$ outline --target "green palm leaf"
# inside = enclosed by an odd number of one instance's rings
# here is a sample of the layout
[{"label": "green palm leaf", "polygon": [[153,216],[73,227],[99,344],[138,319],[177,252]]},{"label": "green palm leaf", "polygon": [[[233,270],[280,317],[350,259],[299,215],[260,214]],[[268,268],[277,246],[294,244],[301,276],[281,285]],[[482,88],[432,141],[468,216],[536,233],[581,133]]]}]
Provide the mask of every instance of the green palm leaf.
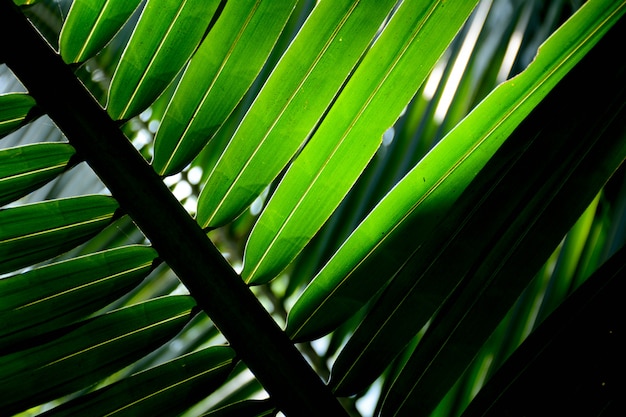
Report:
[{"label": "green palm leaf", "polygon": [[69,167],[71,159],[76,152],[70,145],[61,143],[42,143],[0,150],[0,158],[3,162],[0,168],[0,206],[20,198],[55,178]]},{"label": "green palm leaf", "polygon": [[156,171],[162,175],[171,175],[184,169],[211,138],[215,135],[246,92],[263,66],[295,6],[295,1],[268,2],[264,1],[228,2],[218,20],[198,49],[185,71],[168,106],[155,138],[154,159],[152,163]]},{"label": "green palm leaf", "polygon": [[108,196],[84,196],[74,198],[62,199],[26,205],[0,210],[0,273],[9,272],[50,258],[63,253],[84,242],[110,224],[118,207],[117,202]]},{"label": "green palm leaf", "polygon": [[129,246],[75,258],[4,278],[0,282],[0,292],[3,296],[3,301],[0,311],[0,322],[5,323],[0,331],[0,351],[14,350],[33,339],[37,339],[77,320],[95,312],[113,302],[139,284],[151,270],[156,254],[154,250],[141,246]]},{"label": "green palm leaf", "polygon": [[216,409],[208,413],[202,415],[201,417],[235,417],[239,416],[258,417],[265,417],[274,416],[276,413],[275,407],[269,401],[257,400],[250,400],[236,403]]},{"label": "green palm leaf", "polygon": [[200,42],[218,5],[218,0],[209,3],[205,0],[165,1],[152,1],[146,4],[128,45],[124,51],[121,61],[114,74],[109,91],[107,110],[113,119],[126,119],[141,112],[158,97],[188,60]]},{"label": "green palm leaf", "polygon": [[[472,2],[444,5],[439,0],[428,3],[408,1],[402,4],[355,72],[310,141],[287,172],[254,228],[247,244],[242,275],[248,283],[263,283],[274,277],[294,258],[328,218],[354,183],[382,141],[382,135],[394,122],[416,91],[474,6]],[[419,56],[420,65],[414,65]],[[412,10],[411,15],[403,10]]]},{"label": "green palm leaf", "polygon": [[59,45],[59,51],[65,62],[70,63],[80,63],[97,54],[113,37],[130,17],[141,2],[137,0],[100,0],[91,2],[79,1],[73,2],[69,13],[60,34]]},{"label": "green palm leaf", "polygon": [[[8,207],[0,210],[0,319],[8,323],[0,332],[0,401],[3,414],[21,412],[72,415],[297,415],[460,415],[479,390],[541,321],[572,316],[578,307],[559,314],[561,301],[575,288],[581,288],[579,300],[592,300],[596,291],[582,282],[623,243],[626,200],[623,167],[623,65],[610,60],[623,37],[624,1],[590,0],[543,46],[531,66],[524,71],[538,47],[580,4],[563,0],[546,3],[502,0],[420,2],[388,0],[202,2],[194,0],[141,2],[43,0],[34,5],[0,0],[0,130],[0,196]],[[544,377],[532,352],[504,366],[503,389],[487,387],[473,410],[484,414],[524,397],[531,380]],[[579,392],[571,407],[591,410],[608,403]],[[593,369],[595,350],[581,350],[572,369]],[[538,329],[540,347],[546,347],[546,361],[558,363],[550,337]],[[591,318],[615,309],[615,297],[584,311]],[[618,358],[608,338],[589,332],[606,349],[607,363]],[[495,85],[522,71],[483,100]],[[313,343],[294,344],[330,333],[329,337]],[[299,300],[299,288],[318,274]],[[593,200],[559,246],[561,237]],[[571,390],[574,377],[562,383]]]},{"label": "green palm leaf", "polygon": [[[386,400],[390,409],[402,415],[409,410],[427,410],[437,403],[423,400],[424,396],[435,401],[438,397],[434,379],[443,391],[446,379],[450,387],[460,375],[543,263],[594,197],[597,189],[604,184],[626,156],[626,145],[623,140],[623,130],[617,121],[623,113],[621,98],[599,106],[602,88],[579,87],[578,94],[588,105],[580,106],[564,93],[567,89],[565,84],[560,86],[524,122],[502,149],[502,154],[510,153],[512,158],[501,164],[501,169],[489,169],[499,160],[499,153],[494,156],[484,172],[498,173],[498,180],[490,179],[487,187],[474,189],[474,182],[467,190],[468,204],[462,196],[448,218],[454,219],[457,210],[471,217],[459,222],[463,226],[445,246],[454,256],[427,256],[421,268],[417,264],[414,271],[425,271],[422,276],[403,270],[392,282],[371,312],[372,321],[379,323],[383,317],[393,323],[395,317],[413,317],[412,311],[423,310],[409,306],[423,306],[435,299],[447,280],[455,281],[455,289],[445,299],[412,356],[394,383]],[[616,27],[563,82],[581,86],[599,62],[612,63],[611,52],[625,29]],[[613,74],[606,74],[604,89],[616,84],[625,70],[616,64]],[[531,128],[527,126],[544,126],[534,118],[561,120],[556,126],[568,125],[568,129]],[[581,140],[574,146],[571,142],[572,135],[580,135]],[[552,171],[551,180],[545,181],[544,169]],[[556,106],[564,111],[557,116],[551,111]],[[369,315],[363,323],[364,330],[370,326]],[[505,201],[510,203],[510,211],[503,209]],[[482,182],[482,171],[475,181]],[[406,335],[407,342],[413,335]],[[447,220],[441,225],[444,230]]]},{"label": "green palm leaf", "polygon": [[219,386],[226,378],[234,365],[234,352],[229,347],[211,347],[176,359],[104,387],[89,394],[78,398],[43,414],[45,416],[105,415],[109,416],[134,415],[166,416],[178,414]]},{"label": "green palm leaf", "polygon": [[3,371],[0,381],[0,404],[4,412],[11,413],[24,410],[41,403],[67,394],[94,383],[113,372],[120,369],[146,354],[176,335],[192,316],[193,299],[183,296],[153,300],[113,312],[75,325],[63,331],[58,338],[29,349],[0,357],[0,367]]},{"label": "green palm leaf", "polygon": [[[617,394],[619,372],[610,358],[622,349],[616,332],[623,327],[619,322],[619,313],[615,308],[619,303],[619,282],[624,273],[624,249],[617,253],[564,302],[551,317],[542,324],[522,345],[493,377],[464,412],[462,417],[481,416],[499,416],[511,409],[528,414],[548,412],[593,415],[610,415],[619,413],[619,406],[610,399]],[[595,357],[593,364],[584,364],[580,367],[572,366],[572,359],[586,356]],[[552,378],[546,378],[542,376],[547,369]]]},{"label": "green palm leaf", "polygon": [[12,93],[8,94],[0,94],[0,138],[16,129],[23,124],[28,121],[28,116],[35,105],[35,100],[29,95],[22,93]]},{"label": "green palm leaf", "polygon": [[207,179],[198,201],[198,221],[202,227],[220,226],[232,220],[242,212],[283,169],[312,131],[366,49],[392,6],[392,1],[376,2],[378,7],[372,7],[373,1],[344,1],[329,3],[318,3],[267,81]]},{"label": "green palm leaf", "polygon": [[[346,241],[307,289],[291,311],[287,330],[292,337],[299,340],[315,337],[330,330],[361,308],[401,268],[413,257],[416,250],[436,233],[435,227],[454,203],[458,195],[504,141],[510,133],[559,79],[575,64],[624,12],[625,4],[591,2],[574,18],[543,45],[539,54],[525,72],[500,86],[427,155],[378,205]],[[571,43],[572,37],[577,37],[579,42]]]}]

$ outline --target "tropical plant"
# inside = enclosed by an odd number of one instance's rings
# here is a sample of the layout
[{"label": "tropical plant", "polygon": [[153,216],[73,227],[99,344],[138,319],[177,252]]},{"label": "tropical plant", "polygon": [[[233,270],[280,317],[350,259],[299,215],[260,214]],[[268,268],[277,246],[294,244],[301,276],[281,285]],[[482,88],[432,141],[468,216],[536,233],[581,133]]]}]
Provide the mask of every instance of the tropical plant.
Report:
[{"label": "tropical plant", "polygon": [[620,52],[626,33],[626,1],[416,0],[255,0],[136,0],[0,1],[0,141],[0,415],[42,415],[328,416],[618,415],[618,362],[623,348],[618,285],[625,272],[626,181],[622,164],[626,156],[625,68]]}]

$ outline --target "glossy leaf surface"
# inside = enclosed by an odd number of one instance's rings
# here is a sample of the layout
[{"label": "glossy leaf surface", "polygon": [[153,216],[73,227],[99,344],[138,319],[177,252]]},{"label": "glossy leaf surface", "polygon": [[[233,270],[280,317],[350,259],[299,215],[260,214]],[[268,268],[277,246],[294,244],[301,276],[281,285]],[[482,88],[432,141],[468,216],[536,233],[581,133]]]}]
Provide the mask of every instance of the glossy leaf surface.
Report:
[{"label": "glossy leaf surface", "polygon": [[38,188],[54,178],[67,169],[69,161],[76,151],[69,144],[59,143],[41,143],[0,150],[0,205],[4,205],[21,197]]},{"label": "glossy leaf surface", "polygon": [[87,196],[55,200],[0,210],[0,273],[7,272],[39,262],[60,254],[72,248],[85,241],[97,233],[110,223],[118,206],[117,202],[109,196]]},{"label": "glossy leaf surface", "polygon": [[0,292],[3,296],[3,302],[0,308],[0,322],[5,323],[0,330],[0,351],[15,349],[21,343],[49,333],[101,309],[138,285],[151,270],[156,254],[152,248],[141,246],[129,246],[75,258],[0,279]]},{"label": "glossy leaf surface", "polygon": [[80,63],[90,58],[98,53],[113,37],[130,17],[142,0],[97,0],[95,1],[74,1],[71,7],[60,34],[59,45],[59,52],[66,63]]},{"label": "glossy leaf surface", "polygon": [[362,1],[343,0],[331,2],[319,2],[268,79],[210,174],[201,192],[198,203],[198,220],[202,227],[221,226],[241,214],[286,165],[307,138],[364,52],[395,2],[387,0],[381,1],[366,0]]},{"label": "glossy leaf surface", "polygon": [[589,3],[544,43],[532,64],[522,73],[498,87],[409,172],[363,221],[316,277],[290,311],[287,330],[291,337],[298,340],[315,338],[330,331],[355,313],[401,269],[408,263],[424,243],[438,233],[436,226],[454,204],[459,195],[514,129],[548,92],[585,54],[623,13],[624,6],[601,0]]},{"label": "glossy leaf surface", "polygon": [[176,335],[192,316],[191,311],[195,304],[189,296],[173,296],[150,301],[103,315],[72,326],[55,339],[36,347],[0,357],[0,368],[2,372],[0,383],[0,405],[5,413],[12,413],[24,410],[43,401],[50,400],[96,382],[113,372],[120,369],[146,354]]},{"label": "glossy leaf surface", "polygon": [[107,111],[113,119],[126,119],[138,114],[156,99],[186,63],[200,42],[219,3],[217,0],[196,0],[174,1],[151,0],[147,2],[129,42],[124,51],[119,65],[116,69],[111,83],[107,105]]},{"label": "glossy leaf surface", "polygon": [[296,0],[274,1],[251,1],[228,2],[216,23],[198,49],[185,71],[170,102],[155,138],[155,144],[153,166],[160,175],[170,175],[182,170],[197,154],[216,133],[239,102],[260,71],[271,51],[296,4]]}]

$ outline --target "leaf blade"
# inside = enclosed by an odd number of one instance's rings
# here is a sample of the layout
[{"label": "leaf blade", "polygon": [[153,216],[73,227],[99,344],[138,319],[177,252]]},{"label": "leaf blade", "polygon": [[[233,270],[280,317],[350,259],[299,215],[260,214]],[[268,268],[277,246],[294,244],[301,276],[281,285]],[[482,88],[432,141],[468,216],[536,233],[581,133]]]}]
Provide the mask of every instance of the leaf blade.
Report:
[{"label": "leaf blade", "polygon": [[[544,43],[532,64],[522,73],[498,87],[462,121],[424,158],[388,194],[358,227],[316,277],[290,311],[287,326],[288,334],[297,340],[313,338],[325,333],[338,325],[357,311],[413,256],[413,252],[436,233],[435,226],[444,216],[464,188],[510,133],[540,100],[598,40],[603,34],[624,12],[623,5],[591,3],[578,18],[572,19]],[[412,240],[413,246],[403,245]]]},{"label": "leaf blade", "polygon": [[395,121],[417,90],[473,8],[476,2],[465,2],[454,5],[444,5],[436,0],[429,2],[405,2],[396,13],[371,50],[359,66],[311,140],[288,170],[255,226],[246,245],[242,275],[247,283],[260,284],[274,277],[291,262],[330,216],[354,183],[381,143],[383,134]]},{"label": "leaf blade", "polygon": [[140,4],[141,0],[100,0],[88,2],[73,2],[66,19],[61,30],[59,42],[59,51],[64,61],[69,64],[82,62],[94,56],[107,44],[130,17]]},{"label": "leaf blade", "polygon": [[0,94],[0,138],[15,130],[28,120],[29,113],[34,107],[36,103],[34,99],[30,95],[22,93],[9,93],[7,94]]},{"label": "leaf blade", "polygon": [[54,178],[67,169],[71,158],[75,155],[75,149],[68,144],[62,143],[39,143],[24,146],[0,150],[0,202],[0,206],[15,200],[37,189]]},{"label": "leaf blade", "polygon": [[198,221],[204,227],[217,227],[231,221],[241,213],[279,173],[306,139],[368,46],[372,38],[393,4],[393,1],[376,2],[377,7],[372,7],[373,1],[343,0],[332,4],[321,2],[317,4],[298,34],[268,79],[210,174],[201,192],[198,203]]},{"label": "leaf blade", "polygon": [[102,415],[112,416],[119,415],[178,415],[196,402],[209,394],[224,381],[234,366],[235,360],[235,353],[231,348],[223,346],[215,346],[189,354],[136,374],[57,407],[42,415],[49,416]]},{"label": "leaf blade", "polygon": [[0,209],[0,273],[9,272],[36,263],[60,254],[85,241],[97,233],[110,223],[118,207],[117,201],[109,197],[100,195],[78,197],[54,200],[6,209]]},{"label": "leaf blade", "polygon": [[218,5],[219,1],[192,0],[159,2],[152,0],[147,2],[119,64],[112,78],[106,110],[113,119],[126,119],[136,115],[143,110],[155,99],[159,96],[191,56],[199,43]]},{"label": "leaf blade", "polygon": [[257,1],[250,7],[242,2],[227,3],[217,22],[202,43],[187,67],[168,106],[155,138],[153,166],[160,175],[170,175],[182,170],[216,133],[239,102],[260,71],[284,27],[296,4],[295,0],[278,2],[265,2]]},{"label": "leaf blade", "polygon": [[0,358],[0,367],[3,377],[0,381],[0,399],[3,409],[9,413],[20,411],[71,392],[97,381],[110,373],[120,369],[146,354],[178,333],[191,317],[194,300],[186,296],[172,296],[150,301],[103,315],[73,327],[71,331],[48,343],[34,348],[8,355]]},{"label": "leaf blade", "polygon": [[149,247],[135,245],[91,254],[31,270],[24,273],[3,278],[0,282],[0,291],[3,295],[0,311],[0,321],[6,324],[0,330],[0,351],[11,350],[25,342],[58,329],[102,308],[139,284],[150,271],[157,253]]}]

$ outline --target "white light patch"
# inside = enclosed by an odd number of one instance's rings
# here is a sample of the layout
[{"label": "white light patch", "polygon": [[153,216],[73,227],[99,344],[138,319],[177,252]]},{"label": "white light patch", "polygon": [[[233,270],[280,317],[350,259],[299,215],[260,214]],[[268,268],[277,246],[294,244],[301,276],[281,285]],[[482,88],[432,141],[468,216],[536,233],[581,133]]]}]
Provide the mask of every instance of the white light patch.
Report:
[{"label": "white light patch", "polygon": [[490,1],[483,1],[479,6],[473,19],[458,55],[453,65],[452,70],[444,88],[442,95],[434,114],[434,120],[439,124],[443,121],[450,106],[453,98],[457,90],[470,58],[475,45],[486,19],[492,2]]}]

